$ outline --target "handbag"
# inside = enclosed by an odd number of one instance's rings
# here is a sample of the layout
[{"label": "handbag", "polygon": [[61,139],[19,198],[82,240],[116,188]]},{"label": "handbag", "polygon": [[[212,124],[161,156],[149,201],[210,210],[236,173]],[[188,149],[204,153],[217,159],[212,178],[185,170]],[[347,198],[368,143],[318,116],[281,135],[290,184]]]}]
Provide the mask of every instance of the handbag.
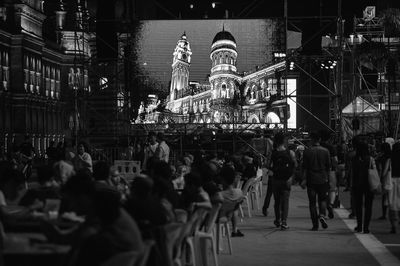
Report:
[{"label": "handbag", "polygon": [[392,174],[391,163],[391,159],[389,159],[388,162],[388,169],[386,173],[383,177],[382,179],[383,185],[383,189],[387,191],[390,190],[392,190],[393,187],[392,182]]},{"label": "handbag", "polygon": [[372,158],[370,158],[370,160],[368,172],[368,181],[370,186],[370,190],[376,194],[380,194],[382,190],[382,186],[380,180],[378,172]]}]

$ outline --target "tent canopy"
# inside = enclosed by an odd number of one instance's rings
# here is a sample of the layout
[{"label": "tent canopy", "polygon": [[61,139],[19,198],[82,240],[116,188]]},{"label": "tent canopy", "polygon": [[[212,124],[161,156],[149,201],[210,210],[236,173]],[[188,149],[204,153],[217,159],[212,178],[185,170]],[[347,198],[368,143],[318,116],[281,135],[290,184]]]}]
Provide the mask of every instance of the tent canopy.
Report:
[{"label": "tent canopy", "polygon": [[342,114],[346,116],[352,115],[353,116],[354,114],[359,115],[375,115],[380,113],[380,110],[375,106],[366,100],[359,96],[349,104],[342,110]]}]

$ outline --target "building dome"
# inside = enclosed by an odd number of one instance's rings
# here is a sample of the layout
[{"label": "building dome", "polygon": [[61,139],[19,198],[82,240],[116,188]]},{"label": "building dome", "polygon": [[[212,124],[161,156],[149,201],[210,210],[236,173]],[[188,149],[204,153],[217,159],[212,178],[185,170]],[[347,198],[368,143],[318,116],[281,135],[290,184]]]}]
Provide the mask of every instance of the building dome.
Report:
[{"label": "building dome", "polygon": [[231,41],[235,43],[236,43],[236,41],[232,34],[229,32],[224,30],[224,29],[220,32],[218,32],[214,38],[212,43],[214,44],[215,43],[218,41],[226,40]]}]

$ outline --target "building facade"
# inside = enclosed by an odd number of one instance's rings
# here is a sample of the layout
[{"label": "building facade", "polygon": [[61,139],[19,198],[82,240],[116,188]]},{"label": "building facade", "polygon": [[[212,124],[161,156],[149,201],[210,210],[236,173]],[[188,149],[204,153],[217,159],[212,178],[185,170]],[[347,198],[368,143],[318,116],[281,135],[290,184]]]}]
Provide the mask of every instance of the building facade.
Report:
[{"label": "building facade", "polygon": [[[258,67],[252,71],[242,73],[238,72],[236,65],[239,55],[237,51],[237,43],[231,33],[224,29],[215,35],[211,45],[210,57],[211,65],[208,83],[189,82],[190,66],[192,54],[188,37],[184,33],[177,43],[173,56],[171,85],[168,97],[166,101],[166,112],[155,111],[157,106],[148,109],[141,105],[140,111],[142,119],[138,119],[137,122],[152,123],[172,122],[177,123],[258,123],[282,124],[285,119],[290,119],[290,111],[283,97],[287,91],[286,83],[283,77],[285,73],[286,65],[284,60],[271,64]],[[286,118],[284,110],[289,110]]]},{"label": "building facade", "polygon": [[[74,112],[72,97],[74,86],[82,87],[85,91],[89,90],[88,77],[88,72],[74,63],[77,36],[81,33],[75,34],[62,27],[67,19],[64,15],[61,24],[51,19],[46,21],[46,17],[53,17],[60,20],[60,16],[56,16],[56,9],[67,15],[62,6],[46,7],[44,1],[34,0],[10,1],[0,4],[0,63],[1,67],[0,74],[1,83],[0,90],[0,122],[1,150],[6,153],[21,143],[26,135],[30,136],[37,155],[42,156],[51,141],[59,142],[72,135],[71,131],[78,115]],[[77,12],[69,15],[76,18],[84,13],[83,1]]]}]

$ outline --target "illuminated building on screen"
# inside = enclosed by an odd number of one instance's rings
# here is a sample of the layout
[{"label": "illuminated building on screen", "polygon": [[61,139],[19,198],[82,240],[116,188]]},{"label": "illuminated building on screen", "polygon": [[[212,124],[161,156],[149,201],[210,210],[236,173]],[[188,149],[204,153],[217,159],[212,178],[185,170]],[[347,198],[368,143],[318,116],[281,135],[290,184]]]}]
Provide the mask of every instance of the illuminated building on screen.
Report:
[{"label": "illuminated building on screen", "polygon": [[274,64],[257,67],[254,71],[241,73],[237,70],[236,64],[240,57],[237,51],[237,44],[233,35],[224,29],[216,34],[212,42],[210,55],[211,69],[207,83],[192,82],[189,77],[191,61],[192,53],[188,36],[184,33],[178,41],[173,54],[172,73],[171,83],[165,111],[156,111],[156,105],[152,108],[141,106],[139,112],[142,118],[140,122],[149,123],[233,123],[262,123],[281,124],[285,117],[284,112],[287,103],[281,98],[285,91],[294,101],[288,100],[288,128],[296,128],[296,105],[295,101],[296,89],[296,78],[288,78],[286,83],[283,78],[287,63],[283,60]]}]

